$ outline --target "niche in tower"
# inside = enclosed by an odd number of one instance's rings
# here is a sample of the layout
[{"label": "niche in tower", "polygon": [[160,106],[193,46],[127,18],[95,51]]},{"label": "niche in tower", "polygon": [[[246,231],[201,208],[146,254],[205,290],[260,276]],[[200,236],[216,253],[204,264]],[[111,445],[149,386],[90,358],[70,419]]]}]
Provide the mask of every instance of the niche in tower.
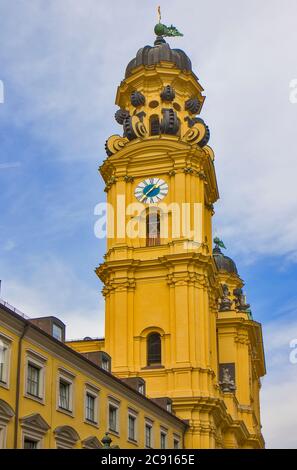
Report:
[{"label": "niche in tower", "polygon": [[159,116],[157,115],[152,115],[150,118],[150,135],[154,136],[155,135],[159,135],[160,133],[160,127]]},{"label": "niche in tower", "polygon": [[149,209],[147,212],[146,217],[146,246],[156,246],[160,245],[161,241],[160,240],[160,211],[157,209],[151,210],[153,209]]}]

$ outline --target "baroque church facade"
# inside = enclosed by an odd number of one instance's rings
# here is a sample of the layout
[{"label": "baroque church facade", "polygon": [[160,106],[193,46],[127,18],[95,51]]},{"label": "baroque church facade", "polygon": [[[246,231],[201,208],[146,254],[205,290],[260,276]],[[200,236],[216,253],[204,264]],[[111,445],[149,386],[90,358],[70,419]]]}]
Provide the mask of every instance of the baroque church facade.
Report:
[{"label": "baroque church facade", "polygon": [[[35,441],[41,447],[66,447],[103,446],[99,438],[108,430],[116,446],[129,447],[240,448],[263,448],[265,444],[261,431],[260,404],[261,377],[265,376],[265,362],[261,326],[253,317],[242,290],[244,284],[232,259],[223,254],[224,244],[218,239],[212,240],[212,220],[215,204],[219,197],[213,151],[209,145],[210,131],[200,115],[204,101],[203,89],[192,69],[190,58],[181,49],[172,49],[165,39],[160,23],[155,30],[157,35],[154,45],[141,48],[129,63],[116,95],[117,110],[115,118],[122,131],[106,140],[106,158],[99,169],[104,181],[108,207],[107,224],[108,228],[106,255],[96,272],[103,285],[105,304],[105,338],[64,342],[63,334],[58,338],[53,335],[53,325],[59,321],[53,317],[47,319],[23,320],[7,306],[0,305],[0,343],[2,347],[2,371],[6,371],[6,382],[0,383],[0,436],[16,448],[24,446],[24,438],[33,447]],[[58,376],[54,391],[49,393],[44,385],[46,370]],[[9,386],[9,365],[18,360],[16,371],[27,370],[26,375],[11,377],[13,392]],[[88,421],[88,413],[98,416],[99,403],[103,403],[102,419]],[[28,383],[31,391],[38,393],[32,406]],[[19,396],[20,403],[12,398],[12,394]],[[72,409],[64,409],[61,404],[71,405]]]},{"label": "baroque church facade", "polygon": [[[184,439],[186,448],[244,447],[259,448],[265,446],[261,431],[259,394],[265,367],[261,325],[254,320],[242,290],[243,284],[234,262],[222,253],[220,240],[216,239],[212,247],[212,219],[215,203],[219,196],[214,163],[214,152],[208,144],[210,135],[209,128],[200,116],[204,100],[203,89],[192,69],[191,61],[181,49],[172,49],[160,34],[153,45],[141,48],[127,66],[125,76],[117,90],[116,103],[119,108],[115,115],[116,120],[123,129],[122,135],[113,135],[106,142],[107,157],[99,170],[106,184],[107,202],[114,209],[108,216],[109,231],[105,259],[96,271],[104,286],[106,331],[104,341],[99,345],[112,357],[113,373],[119,378],[129,380],[139,376],[145,380],[148,397],[160,399],[170,398],[176,415],[190,424]],[[199,234],[195,239],[195,228],[185,233],[180,215],[185,205],[188,209],[188,219],[194,221],[197,214]],[[131,230],[120,230],[129,225],[134,209],[137,213],[138,236],[131,236]],[[121,219],[120,204],[127,209]],[[132,204],[139,201],[139,208]]]}]

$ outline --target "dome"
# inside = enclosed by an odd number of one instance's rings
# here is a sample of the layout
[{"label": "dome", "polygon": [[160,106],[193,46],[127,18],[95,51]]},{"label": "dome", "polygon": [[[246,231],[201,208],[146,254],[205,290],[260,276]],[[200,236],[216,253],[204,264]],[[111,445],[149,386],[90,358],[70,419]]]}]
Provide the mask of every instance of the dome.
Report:
[{"label": "dome", "polygon": [[141,65],[147,66],[159,64],[162,61],[166,61],[174,63],[179,70],[192,71],[192,66],[191,62],[189,58],[185,53],[185,52],[179,49],[171,49],[169,44],[165,41],[163,37],[159,36],[155,40],[154,46],[145,46],[138,50],[135,58],[130,61],[126,69],[125,78],[126,78],[131,74],[133,69]]},{"label": "dome", "polygon": [[213,250],[213,256],[216,264],[219,271],[225,271],[231,273],[238,274],[237,268],[235,263],[230,257],[226,256],[222,253],[220,248],[219,246],[215,246]]}]

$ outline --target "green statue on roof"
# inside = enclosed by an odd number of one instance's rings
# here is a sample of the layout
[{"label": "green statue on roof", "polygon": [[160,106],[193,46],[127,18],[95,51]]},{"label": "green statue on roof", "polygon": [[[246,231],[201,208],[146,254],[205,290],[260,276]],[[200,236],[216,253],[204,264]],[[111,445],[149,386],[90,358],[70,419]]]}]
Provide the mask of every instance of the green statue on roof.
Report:
[{"label": "green statue on roof", "polygon": [[179,32],[175,26],[171,25],[172,26],[167,26],[161,23],[161,10],[159,5],[158,7],[158,13],[159,21],[156,25],[154,29],[155,34],[158,36],[166,37],[183,36],[183,34]]},{"label": "green statue on roof", "polygon": [[218,247],[222,248],[226,249],[226,248],[222,240],[217,237],[215,237],[214,240],[213,240],[217,248]]}]

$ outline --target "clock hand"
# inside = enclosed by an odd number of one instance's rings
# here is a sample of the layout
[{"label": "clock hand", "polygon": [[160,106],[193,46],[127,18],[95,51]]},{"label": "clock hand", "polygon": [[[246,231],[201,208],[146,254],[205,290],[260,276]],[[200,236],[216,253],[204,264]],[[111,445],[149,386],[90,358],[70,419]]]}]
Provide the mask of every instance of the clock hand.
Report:
[{"label": "clock hand", "polygon": [[150,190],[145,194],[143,196],[140,201],[141,203],[145,198],[149,197],[148,196],[151,192],[152,191],[157,188],[158,188],[158,184],[156,182],[156,184],[152,186]]}]

